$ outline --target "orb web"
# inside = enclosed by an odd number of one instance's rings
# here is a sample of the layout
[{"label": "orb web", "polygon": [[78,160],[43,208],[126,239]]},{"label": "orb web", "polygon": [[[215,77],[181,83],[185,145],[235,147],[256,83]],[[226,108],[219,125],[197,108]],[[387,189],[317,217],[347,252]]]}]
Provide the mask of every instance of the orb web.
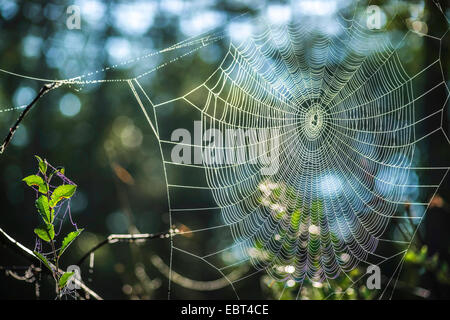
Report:
[{"label": "orb web", "polygon": [[[187,260],[212,271],[224,281],[215,282],[213,288],[229,285],[234,296],[239,297],[237,286],[255,284],[255,276],[267,271],[273,281],[285,283],[285,288],[295,283],[300,297],[303,282],[323,283],[330,288],[330,295],[341,295],[364,280],[364,274],[351,274],[357,266],[388,266],[379,298],[391,297],[404,262],[405,256],[430,204],[429,195],[435,195],[448,172],[448,165],[422,165],[418,158],[419,146],[437,136],[449,143],[442,121],[449,94],[441,64],[442,52],[437,52],[434,61],[410,73],[405,70],[404,55],[408,41],[415,37],[427,37],[441,44],[448,31],[430,36],[410,29],[399,39],[383,30],[369,30],[355,15],[352,19],[340,17],[334,23],[336,30],[325,32],[313,23],[272,24],[263,19],[253,19],[254,31],[250,37],[237,42],[223,30],[216,30],[188,39],[163,50],[74,78],[56,81],[62,86],[84,86],[99,83],[120,83],[130,88],[160,148],[167,191],[169,225],[183,224],[184,228],[170,235],[170,260],[167,267],[161,260],[154,259],[172,283],[183,286],[179,273]],[[180,96],[160,102],[152,101],[158,94],[146,89],[146,78],[219,41],[229,41],[222,63],[200,85]],[[171,139],[178,118],[190,128],[195,120],[199,124],[200,138],[185,144],[195,150],[216,155],[244,155],[235,161],[202,161],[198,163],[180,163],[172,160],[171,151],[177,143]],[[201,136],[205,130],[223,133],[241,131],[245,136],[241,145],[230,147],[220,143],[205,143]],[[139,73],[129,78],[94,78],[128,65],[139,66]],[[147,68],[144,63],[159,55],[169,55],[169,61]],[[424,106],[423,99],[438,92],[440,99],[418,111],[417,105]],[[349,278],[348,288],[337,288],[332,280],[340,276]],[[381,253],[377,250],[386,243],[395,243],[394,251]],[[443,77],[430,80],[427,74],[438,69]],[[411,237],[400,237],[401,229],[411,229]],[[217,243],[215,248],[205,244],[211,238]],[[201,282],[198,287],[208,291],[208,286]],[[275,168],[268,173],[264,169],[272,164]],[[9,75],[20,76],[2,69]],[[50,80],[28,77],[40,81]]]},{"label": "orb web", "polygon": [[[271,176],[261,175],[261,165],[254,165],[252,161],[228,167],[211,165],[206,167],[208,183],[221,210],[225,222],[231,227],[233,236],[239,245],[243,256],[248,255],[256,268],[265,268],[275,279],[302,281],[307,277],[320,281],[338,276],[341,271],[349,271],[374,252],[390,218],[404,199],[401,188],[390,188],[393,182],[378,177],[377,172],[383,167],[389,167],[398,185],[407,185],[411,157],[414,151],[414,139],[412,89],[395,51],[379,33],[367,32],[355,23],[338,37],[329,38],[299,25],[269,27],[238,47],[231,45],[229,53],[214,77],[205,84],[211,95],[200,108],[207,110],[220,99],[225,103],[222,118],[216,114],[204,118],[204,126],[221,129],[252,128],[277,129],[279,141],[279,170]],[[291,266],[288,273],[282,268],[276,266]]]}]

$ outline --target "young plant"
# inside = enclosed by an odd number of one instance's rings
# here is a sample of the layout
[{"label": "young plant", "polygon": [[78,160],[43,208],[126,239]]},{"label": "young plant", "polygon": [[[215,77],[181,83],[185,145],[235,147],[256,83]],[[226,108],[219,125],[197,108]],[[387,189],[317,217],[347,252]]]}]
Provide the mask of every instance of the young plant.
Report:
[{"label": "young plant", "polygon": [[[61,272],[59,268],[59,262],[61,257],[66,250],[81,233],[84,229],[78,229],[77,225],[72,222],[75,230],[67,234],[63,239],[58,249],[56,237],[59,235],[59,231],[55,232],[59,225],[60,230],[65,217],[68,212],[71,221],[72,221],[69,202],[75,193],[77,186],[65,176],[65,172],[64,168],[54,168],[46,160],[36,156],[38,163],[38,172],[23,179],[25,183],[36,191],[36,198],[35,205],[38,213],[41,219],[41,224],[34,229],[34,232],[37,237],[36,246],[34,253],[42,262],[45,267],[49,269],[56,283],[56,292],[59,298],[62,289],[64,289],[73,275],[73,272]],[[48,245],[50,248],[50,253],[43,253],[43,243]],[[55,177],[59,178],[60,184],[54,184]]]}]

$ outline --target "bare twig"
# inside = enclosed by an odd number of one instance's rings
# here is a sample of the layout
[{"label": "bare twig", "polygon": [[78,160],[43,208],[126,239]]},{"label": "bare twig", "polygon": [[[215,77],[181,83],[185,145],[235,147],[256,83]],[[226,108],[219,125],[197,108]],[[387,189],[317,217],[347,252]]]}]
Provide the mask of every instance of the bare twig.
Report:
[{"label": "bare twig", "polygon": [[230,283],[242,278],[243,275],[247,273],[249,269],[248,265],[241,266],[241,267],[234,270],[227,275],[215,280],[205,281],[194,280],[183,276],[176,272],[170,269],[170,267],[164,263],[162,259],[158,255],[153,255],[150,261],[162,274],[168,278],[170,277],[173,282],[185,288],[198,291],[213,291],[221,289],[230,285]]},{"label": "bare twig", "polygon": [[99,243],[91,249],[78,261],[77,265],[79,266],[94,252],[102,247],[107,244],[111,244],[119,242],[142,242],[153,239],[164,239],[169,237],[177,232],[177,229],[170,229],[169,231],[152,234],[146,233],[148,234],[111,234],[104,240]]},{"label": "bare twig", "polygon": [[0,266],[0,271],[12,271],[16,272],[21,271],[33,270],[34,272],[38,273],[42,271],[41,268],[37,267],[34,267],[34,265],[30,265],[32,266]]},{"label": "bare twig", "polygon": [[[33,263],[37,261],[41,262],[37,256],[32,251],[10,236],[4,230],[0,228],[0,241],[15,251],[20,255],[28,260]],[[74,278],[73,281],[83,290],[88,294],[98,300],[102,300],[102,298],[88,287],[80,280]],[[50,273],[49,269],[43,268],[44,271]],[[64,270],[58,270],[58,272],[64,273]],[[49,262],[52,268],[56,267]]]},{"label": "bare twig", "polygon": [[[5,269],[5,272],[7,276],[9,275],[17,280],[24,281],[30,283],[32,283],[36,281],[36,275],[42,271],[42,269],[37,267],[34,267],[34,265],[30,265],[26,270],[24,266],[23,269],[12,270],[14,269]],[[17,271],[24,271],[24,275],[23,276],[19,275]]]},{"label": "bare twig", "polygon": [[39,99],[43,97],[48,92],[56,87],[58,83],[57,82],[53,82],[53,83],[46,84],[41,88],[39,92],[33,100],[26,107],[14,124],[9,130],[9,132],[0,148],[0,155],[3,154],[6,148],[10,142],[14,135],[20,124],[27,114],[33,107]]}]

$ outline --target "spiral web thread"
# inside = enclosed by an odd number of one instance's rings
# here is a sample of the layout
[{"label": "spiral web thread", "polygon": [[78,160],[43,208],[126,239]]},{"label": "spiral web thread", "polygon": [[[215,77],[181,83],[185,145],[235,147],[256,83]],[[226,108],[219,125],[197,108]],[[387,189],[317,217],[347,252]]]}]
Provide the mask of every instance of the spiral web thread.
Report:
[{"label": "spiral web thread", "polygon": [[[225,33],[214,31],[186,40],[166,49],[71,79],[57,80],[61,85],[80,86],[96,83],[120,82],[128,84],[159,143],[167,188],[170,223],[210,220],[200,216],[214,215],[216,223],[171,234],[169,288],[172,275],[172,259],[175,254],[188,256],[213,269],[228,282],[235,295],[239,297],[236,286],[244,280],[256,281],[253,276],[265,271],[276,281],[299,283],[298,298],[305,278],[331,287],[332,295],[342,296],[351,287],[361,284],[367,275],[352,275],[351,271],[358,266],[393,264],[379,292],[379,299],[392,297],[406,254],[432,200],[418,199],[417,190],[426,189],[425,193],[434,195],[448,174],[449,166],[429,167],[415,165],[415,146],[439,135],[449,142],[442,126],[444,111],[449,95],[449,90],[443,76],[424,88],[414,86],[415,81],[434,68],[442,69],[440,58],[411,76],[405,71],[397,51],[406,38],[420,36],[410,29],[395,47],[381,32],[369,30],[355,19],[342,19],[339,24],[340,32],[330,35],[318,32],[306,24],[275,26],[258,22],[259,30],[248,40],[236,45],[232,40],[221,64],[200,86],[180,97],[154,104],[141,82],[147,76],[176,61],[226,37]],[[174,128],[162,121],[167,110],[175,111],[180,109],[192,109],[192,119],[201,121],[201,129],[276,129],[277,136],[266,137],[268,145],[274,147],[274,139],[279,139],[279,170],[272,176],[261,175],[261,166],[249,153],[246,161],[236,164],[182,164],[171,162],[170,151],[175,144],[169,137]],[[156,55],[182,49],[187,51],[130,79],[91,79],[97,75],[130,64],[137,64]],[[209,233],[223,230],[234,240],[216,251],[197,253],[181,235]],[[442,100],[421,113],[416,112],[415,103],[439,89],[445,92]],[[404,240],[395,232],[386,237],[388,227],[394,224],[412,231],[412,237]],[[417,135],[415,129],[436,118],[440,124],[431,131]],[[385,242],[395,243],[397,249],[387,256],[377,253],[377,248]],[[233,270],[250,261],[254,270],[242,276],[231,276]],[[336,289],[332,280],[339,276],[347,277],[351,283],[350,287]],[[420,184],[416,172],[424,173],[435,172],[433,183]],[[227,147],[210,145],[206,147],[201,140],[190,147],[229,151]],[[199,194],[210,194],[211,204],[197,204]],[[5,73],[41,81],[56,81],[20,75],[1,69]],[[176,203],[185,203],[187,198],[195,199],[190,207],[179,207]],[[421,34],[441,43],[448,31],[439,37]],[[244,142],[246,148],[261,144],[260,140]],[[205,183],[193,185],[189,178],[193,175]],[[405,214],[404,206],[410,206],[412,214]],[[220,258],[228,254],[234,257],[233,261]]]}]

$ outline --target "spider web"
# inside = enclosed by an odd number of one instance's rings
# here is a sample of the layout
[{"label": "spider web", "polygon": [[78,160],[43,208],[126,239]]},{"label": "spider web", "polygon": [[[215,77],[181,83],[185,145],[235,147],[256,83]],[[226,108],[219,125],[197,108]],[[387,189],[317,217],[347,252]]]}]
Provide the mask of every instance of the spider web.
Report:
[{"label": "spider web", "polygon": [[[439,59],[410,77],[404,69],[397,51],[410,32],[395,46],[383,33],[369,30],[355,19],[338,23],[342,30],[332,37],[319,33],[304,25],[271,26],[263,21],[251,39],[237,45],[231,41],[227,54],[218,68],[204,83],[181,97],[157,104],[152,103],[138,79],[130,80],[129,84],[160,141],[166,173],[171,219],[181,222],[187,211],[198,215],[216,213],[222,215],[222,224],[187,231],[191,234],[225,228],[235,241],[219,250],[197,254],[182,242],[178,245],[175,239],[172,248],[175,253],[189,255],[216,269],[224,278],[227,271],[249,261],[256,271],[242,278],[229,280],[237,296],[235,284],[260,271],[265,271],[277,281],[293,280],[301,284],[307,277],[315,282],[328,282],[343,274],[355,284],[366,275],[356,279],[348,274],[358,265],[374,265],[393,264],[380,294],[381,299],[394,287],[412,238],[397,240],[399,234],[386,232],[389,225],[396,224],[417,230],[430,201],[418,201],[417,189],[425,188],[435,193],[448,171],[448,167],[436,168],[413,166],[416,145],[436,133],[445,134],[441,126],[418,137],[415,129],[426,121],[441,119],[445,101],[428,109],[426,114],[418,116],[414,104],[434,90],[447,90],[444,79],[439,79],[426,89],[413,90],[415,80],[434,67],[439,67]],[[203,128],[220,130],[270,128],[278,129],[280,143],[280,169],[269,178],[261,174],[262,165],[256,165],[252,154],[243,163],[226,165],[213,163],[198,165],[173,163],[168,152],[174,143],[169,137],[173,128],[157,126],[160,109],[176,109],[194,107]],[[178,198],[201,193],[210,192],[216,206],[200,205],[194,202],[191,206],[177,207]],[[432,184],[419,184],[416,171],[439,170],[438,179]],[[377,248],[382,241],[398,244],[395,251],[388,255],[377,254]],[[230,151],[219,143],[207,145],[200,141],[190,147],[213,148],[215,153]],[[238,258],[233,262],[223,262],[219,257],[229,253]],[[309,122],[311,110],[319,117],[319,126]],[[184,178],[204,175],[203,184]],[[244,145],[233,149],[253,146],[259,142],[245,140]],[[414,215],[406,215],[404,206],[412,206]],[[154,111],[154,121],[150,120],[147,110]],[[177,174],[182,169],[190,174]]]},{"label": "spider web", "polygon": [[[415,37],[426,37],[441,44],[448,31],[438,35],[424,34],[410,29],[400,36],[387,32],[389,23],[381,30],[369,30],[364,23],[366,17],[355,8],[351,17],[340,16],[336,21],[337,30],[331,34],[323,32],[313,23],[293,23],[272,25],[263,19],[254,19],[254,33],[244,41],[235,41],[222,30],[209,32],[186,40],[166,49],[71,79],[58,81],[61,85],[82,86],[97,83],[127,83],[159,144],[167,189],[169,224],[189,226],[170,235],[170,259],[168,268],[169,288],[174,280],[174,264],[189,261],[214,272],[228,283],[234,296],[239,298],[238,289],[244,282],[252,286],[256,275],[266,272],[276,282],[282,282],[287,289],[294,281],[298,286],[297,298],[301,297],[302,284],[307,280],[329,286],[331,295],[342,297],[346,291],[365,283],[367,274],[353,273],[356,267],[380,266],[384,279],[377,298],[392,298],[408,250],[433,197],[449,172],[449,166],[426,166],[416,150],[438,136],[449,144],[443,125],[444,111],[449,95],[441,62],[441,52],[437,52],[435,61],[409,75],[401,59],[408,49],[408,42]],[[266,155],[246,154],[245,161],[230,164],[212,163],[191,164],[172,162],[171,151],[176,143],[170,139],[174,128],[167,116],[182,117],[187,126],[198,120],[201,130],[217,129],[224,133],[229,129],[266,129],[277,134],[259,141],[250,139],[240,146],[230,148],[219,144],[206,144],[201,138],[185,145],[195,150],[208,150],[216,154],[258,148],[263,143],[271,146],[267,153],[278,151],[279,165],[277,172],[269,176],[260,173],[265,164],[253,160]],[[179,97],[156,103],[145,88],[145,80],[154,73],[214,43],[229,40],[228,49],[221,63],[202,84]],[[131,78],[94,79],[96,75],[172,52],[178,52],[166,62],[146,70]],[[426,96],[438,93],[441,99],[419,111]],[[199,247],[198,239],[210,239],[218,239],[217,248]],[[338,288],[334,280],[344,276],[351,282],[347,288]],[[426,75],[437,70],[443,77],[431,79]],[[233,272],[246,265],[245,274]],[[394,244],[387,252],[385,244]],[[407,237],[401,230],[411,231]]]}]

